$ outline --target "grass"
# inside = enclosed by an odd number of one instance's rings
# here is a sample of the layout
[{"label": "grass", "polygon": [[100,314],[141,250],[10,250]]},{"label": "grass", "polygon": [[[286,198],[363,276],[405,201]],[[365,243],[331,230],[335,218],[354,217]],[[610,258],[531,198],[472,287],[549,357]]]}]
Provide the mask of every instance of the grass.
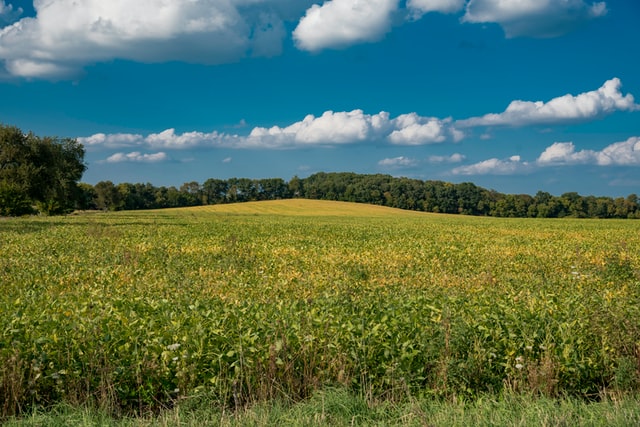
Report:
[{"label": "grass", "polygon": [[457,399],[445,401],[430,399],[413,400],[409,402],[397,403],[384,401],[370,402],[343,389],[329,389],[316,393],[305,401],[293,404],[280,401],[264,402],[234,411],[225,410],[205,399],[183,404],[157,414],[150,414],[134,417],[113,418],[108,412],[87,408],[59,405],[47,411],[35,411],[18,419],[14,418],[6,421],[5,427],[103,426],[130,427],[155,426],[266,426],[275,425],[298,426],[430,426],[434,427],[501,426],[586,426],[630,427],[640,425],[640,400],[632,397],[588,403],[582,400],[569,398],[553,399],[528,396],[481,396],[473,400]]}]

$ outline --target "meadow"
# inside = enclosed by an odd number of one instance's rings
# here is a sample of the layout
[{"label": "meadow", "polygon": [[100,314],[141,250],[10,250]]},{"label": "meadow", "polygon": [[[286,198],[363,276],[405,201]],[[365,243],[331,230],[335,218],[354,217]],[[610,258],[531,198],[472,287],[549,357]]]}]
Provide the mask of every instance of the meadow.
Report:
[{"label": "meadow", "polygon": [[367,401],[407,402],[413,399],[467,399],[508,394],[596,401],[640,392],[640,222],[631,220],[509,219],[439,215],[340,202],[291,200],[151,211],[79,214],[62,217],[0,219],[0,418],[61,403],[107,409],[113,415],[156,412],[205,397],[221,408],[237,409],[269,401],[302,402],[327,389],[347,390]]}]

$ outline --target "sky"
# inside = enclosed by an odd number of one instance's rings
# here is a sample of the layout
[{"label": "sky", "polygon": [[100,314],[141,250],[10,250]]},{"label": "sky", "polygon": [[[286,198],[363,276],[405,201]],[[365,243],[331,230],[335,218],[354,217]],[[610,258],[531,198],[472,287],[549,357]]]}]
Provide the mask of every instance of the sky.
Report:
[{"label": "sky", "polygon": [[0,0],[0,122],[38,135],[76,138],[86,148],[84,182],[127,182],[169,186],[215,178],[302,178],[318,172],[380,173],[426,180],[468,182],[504,193],[534,195],[537,191],[618,197],[640,192],[640,1],[634,0],[192,0]]}]

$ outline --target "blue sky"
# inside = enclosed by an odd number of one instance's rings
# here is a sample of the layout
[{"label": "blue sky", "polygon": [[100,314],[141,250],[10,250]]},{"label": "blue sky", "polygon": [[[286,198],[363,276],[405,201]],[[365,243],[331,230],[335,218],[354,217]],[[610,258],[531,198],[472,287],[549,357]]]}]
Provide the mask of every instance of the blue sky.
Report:
[{"label": "blue sky", "polygon": [[0,0],[0,121],[37,134],[77,138],[86,146],[88,169],[82,181],[94,184],[102,180],[174,185],[211,178],[304,177],[319,171],[350,171],[475,184],[506,193],[564,192],[616,196],[640,192],[640,2],[633,0],[333,0],[327,1],[285,0]]}]

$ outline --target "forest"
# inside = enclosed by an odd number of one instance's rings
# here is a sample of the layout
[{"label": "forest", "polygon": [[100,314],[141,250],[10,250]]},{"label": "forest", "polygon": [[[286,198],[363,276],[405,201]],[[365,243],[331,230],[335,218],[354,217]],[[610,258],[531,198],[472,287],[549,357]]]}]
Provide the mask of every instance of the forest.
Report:
[{"label": "forest", "polygon": [[356,202],[426,212],[501,217],[574,218],[640,218],[640,200],[636,194],[616,198],[608,197],[584,196],[571,192],[556,196],[540,191],[533,196],[525,194],[505,194],[483,188],[469,182],[456,184],[442,181],[412,179],[382,174],[359,174],[347,172],[330,173],[320,172],[305,178],[294,177],[288,182],[281,178],[256,179],[242,178],[219,179],[211,178],[202,183],[188,182],[179,187],[157,187],[149,183],[125,183],[115,184],[109,181],[102,181],[93,186],[83,183],[79,185],[81,195],[77,205],[77,209],[125,210],[154,209],[294,198]]}]

